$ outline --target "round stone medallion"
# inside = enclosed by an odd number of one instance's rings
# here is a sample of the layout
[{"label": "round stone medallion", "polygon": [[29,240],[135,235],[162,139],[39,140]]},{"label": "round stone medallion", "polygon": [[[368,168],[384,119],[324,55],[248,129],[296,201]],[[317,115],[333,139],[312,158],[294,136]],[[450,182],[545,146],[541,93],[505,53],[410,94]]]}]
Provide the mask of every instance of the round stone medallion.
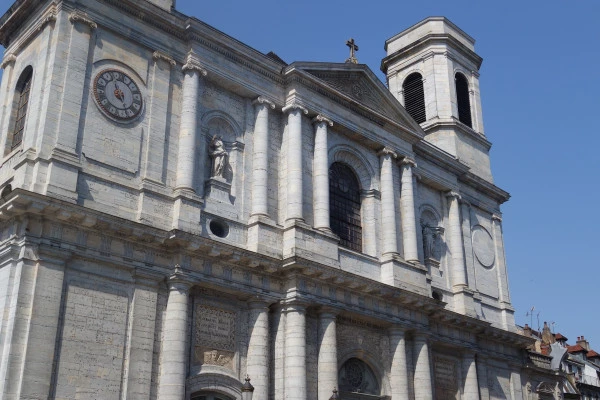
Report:
[{"label": "round stone medallion", "polygon": [[485,267],[489,268],[493,267],[495,260],[495,256],[493,239],[489,232],[483,227],[478,225],[473,228],[472,240],[474,252],[476,257],[480,264]]}]

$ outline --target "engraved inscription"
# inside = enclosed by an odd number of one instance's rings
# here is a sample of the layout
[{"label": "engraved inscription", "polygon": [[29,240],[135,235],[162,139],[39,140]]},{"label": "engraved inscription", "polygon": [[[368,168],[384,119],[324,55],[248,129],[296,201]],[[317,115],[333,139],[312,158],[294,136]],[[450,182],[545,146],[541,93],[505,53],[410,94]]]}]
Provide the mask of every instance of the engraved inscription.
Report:
[{"label": "engraved inscription", "polygon": [[456,399],[458,388],[457,381],[458,383],[456,360],[438,356],[434,356],[434,363],[436,394],[436,400],[443,400]]},{"label": "engraved inscription", "polygon": [[195,362],[201,364],[217,365],[234,369],[233,360],[235,353],[235,324],[236,316],[235,312],[224,310],[203,305],[198,305],[196,308],[195,332],[194,337],[195,342],[194,351]]}]

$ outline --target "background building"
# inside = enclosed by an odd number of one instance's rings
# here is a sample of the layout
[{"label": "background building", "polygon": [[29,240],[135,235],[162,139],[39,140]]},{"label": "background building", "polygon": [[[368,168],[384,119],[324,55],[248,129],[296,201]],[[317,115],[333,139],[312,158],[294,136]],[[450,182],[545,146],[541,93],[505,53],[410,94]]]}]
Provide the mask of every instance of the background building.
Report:
[{"label": "background building", "polygon": [[[494,185],[488,155],[491,145],[484,134],[477,72],[483,60],[474,52],[474,40],[445,18],[429,18],[387,40],[382,68],[387,75],[388,88],[351,54],[346,63],[286,63],[274,54],[263,54],[197,20],[177,12],[169,0],[34,1],[19,0],[0,18],[0,41],[6,48],[2,69],[0,129],[4,158],[0,169],[2,262],[0,272],[1,331],[0,398],[239,399],[244,376],[251,376],[255,399],[328,399],[336,387],[344,398],[441,399],[521,399],[528,383],[523,349],[533,341],[516,332],[508,287],[500,209],[509,194]],[[557,382],[551,380],[555,398],[559,393]]]}]

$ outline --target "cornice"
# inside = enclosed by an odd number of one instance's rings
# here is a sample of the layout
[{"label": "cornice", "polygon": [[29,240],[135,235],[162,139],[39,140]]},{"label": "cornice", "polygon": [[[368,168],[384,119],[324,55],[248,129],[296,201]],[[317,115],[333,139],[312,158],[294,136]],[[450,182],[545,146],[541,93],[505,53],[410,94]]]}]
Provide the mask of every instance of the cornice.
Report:
[{"label": "cornice", "polygon": [[[25,26],[25,21],[36,11],[35,8],[38,4],[32,0],[27,0],[13,4],[14,12],[10,13],[12,7],[0,20],[0,44],[7,48],[15,43],[12,41],[14,33]],[[47,25],[54,23],[57,19],[60,8],[61,2],[54,1],[41,11],[40,17],[33,21],[31,25],[24,28],[24,32],[20,36],[17,45],[10,49],[11,52],[18,53],[23,44],[27,43]]]},{"label": "cornice", "polygon": [[476,190],[485,194],[500,204],[504,203],[510,199],[510,194],[502,189],[491,183],[476,175],[471,172],[467,172],[457,177],[460,181],[467,184],[472,187]]},{"label": "cornice", "polygon": [[295,68],[292,64],[292,68],[286,72],[286,83],[289,85],[295,82],[316,93],[336,103],[342,107],[375,124],[383,128],[392,135],[398,135],[401,139],[411,143],[415,143],[423,138],[423,137],[408,127],[400,124],[395,120],[389,118],[383,115],[339,91],[310,74],[302,70]]},{"label": "cornice", "polygon": [[490,150],[492,146],[491,142],[487,140],[485,136],[477,132],[460,121],[453,117],[451,119],[445,120],[437,120],[429,121],[423,124],[423,128],[427,136],[430,131],[440,128],[451,128],[459,131],[465,134],[483,146],[486,150]]},{"label": "cornice", "polygon": [[479,70],[484,59],[476,53],[450,34],[446,33],[431,33],[424,36],[404,47],[385,57],[381,62],[381,69],[385,74],[389,65],[390,64],[397,59],[403,57],[408,53],[412,52],[415,53],[427,46],[433,46],[437,44],[448,46],[452,49],[457,51],[473,64]]}]

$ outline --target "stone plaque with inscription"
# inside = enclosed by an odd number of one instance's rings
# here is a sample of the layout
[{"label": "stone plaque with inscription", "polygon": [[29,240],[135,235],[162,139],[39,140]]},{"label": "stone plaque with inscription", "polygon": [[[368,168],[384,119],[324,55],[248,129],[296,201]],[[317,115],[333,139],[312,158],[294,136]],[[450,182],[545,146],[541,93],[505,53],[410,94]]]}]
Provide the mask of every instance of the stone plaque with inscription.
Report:
[{"label": "stone plaque with inscription", "polygon": [[436,400],[453,400],[457,399],[458,389],[457,360],[452,358],[439,356],[435,356],[434,359],[435,397]]},{"label": "stone plaque with inscription", "polygon": [[201,365],[205,364],[225,367],[234,370],[235,342],[235,329],[236,313],[231,311],[225,310],[203,305],[196,306],[196,315],[194,327],[194,362]]}]

